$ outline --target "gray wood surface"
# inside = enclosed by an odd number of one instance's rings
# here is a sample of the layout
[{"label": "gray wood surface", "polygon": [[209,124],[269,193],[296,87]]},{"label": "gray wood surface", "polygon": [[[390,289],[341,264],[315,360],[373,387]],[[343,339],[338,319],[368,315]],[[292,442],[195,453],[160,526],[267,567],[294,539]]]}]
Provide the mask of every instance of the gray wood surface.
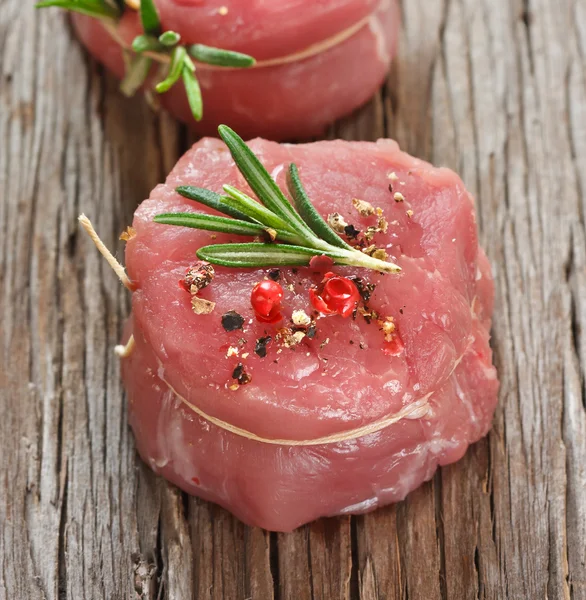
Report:
[{"label": "gray wood surface", "polygon": [[332,128],[329,136],[355,139],[396,138],[406,151],[457,170],[476,197],[482,240],[494,267],[497,290],[493,343],[502,385],[493,431],[457,464],[444,469],[402,503],[362,517],[322,520],[285,536],[245,527],[220,508],[186,496],[154,475],[137,458],[127,424],[118,361],[112,352],[129,306],[127,294],[78,229],[75,216],[83,210],[91,216],[108,246],[123,251],[117,238],[138,203],[167,172],[190,140],[168,117],[153,115],[141,99],[125,100],[116,93],[116,84],[79,48],[59,10],[36,14],[28,0],[0,0],[0,485],[0,599],[185,599],[337,600],[586,599],[586,333],[586,0],[404,0],[401,54],[383,90],[365,108]]}]

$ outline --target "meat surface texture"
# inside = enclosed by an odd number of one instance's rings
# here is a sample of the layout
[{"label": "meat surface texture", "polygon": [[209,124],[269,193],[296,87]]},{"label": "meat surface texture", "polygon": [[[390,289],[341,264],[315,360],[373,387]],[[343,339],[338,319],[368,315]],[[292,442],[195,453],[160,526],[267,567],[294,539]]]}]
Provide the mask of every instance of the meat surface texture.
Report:
[{"label": "meat surface texture", "polygon": [[[386,233],[377,233],[375,240],[403,270],[399,275],[382,275],[369,270],[334,266],[336,274],[356,275],[377,286],[368,305],[382,316],[394,318],[398,343],[391,354],[385,353],[385,338],[376,320],[331,316],[318,319],[316,336],[288,349],[274,339],[277,328],[289,324],[293,310],[312,311],[307,291],[324,277],[313,268],[281,268],[284,322],[273,326],[255,320],[250,301],[251,288],[266,277],[269,269],[240,270],[217,267],[215,279],[199,295],[217,304],[211,315],[197,315],[192,311],[189,294],[178,285],[202,245],[237,240],[231,236],[153,223],[153,216],[161,212],[198,211],[202,208],[174,193],[177,185],[195,185],[221,192],[224,183],[248,189],[222,142],[207,138],[196,144],[178,163],[164,184],[157,187],[136,211],[133,226],[137,233],[126,245],[127,272],[136,285],[132,300],[133,313],[124,336],[135,335],[135,351],[123,361],[123,377],[129,399],[130,420],[141,456],[157,472],[190,493],[222,505],[246,523],[285,532],[322,516],[364,512],[400,500],[435,473],[436,467],[457,461],[470,444],[488,433],[497,399],[498,381],[488,340],[494,296],[489,264],[478,243],[473,200],[455,173],[409,157],[393,141],[363,142],[328,141],[292,146],[255,139],[249,145],[284,190],[287,165],[294,161],[314,205],[324,217],[335,211],[362,231],[377,218],[360,216],[351,203],[355,197],[382,209],[389,225]],[[233,309],[245,318],[243,329],[227,332],[221,326],[221,315]],[[233,390],[233,371],[242,362],[252,381]],[[265,358],[253,352],[257,338],[272,336]]]},{"label": "meat surface texture", "polygon": [[[182,85],[178,85],[160,97],[163,104],[173,115],[196,128],[200,134],[215,135],[219,123],[230,125],[246,138],[258,135],[273,139],[291,139],[321,134],[329,123],[353,110],[368,100],[384,79],[396,47],[399,21],[399,13],[396,0],[353,0],[308,2],[304,0],[279,0],[272,2],[244,0],[156,0],[163,28],[180,32],[184,43],[200,43],[246,53],[255,57],[260,64],[250,70],[226,69],[204,65],[198,66],[197,75],[201,85],[204,103],[204,120],[198,124],[193,121]],[[76,14],[74,21],[79,37],[95,57],[119,77],[124,75],[124,63],[120,46],[96,19]],[[141,30],[137,14],[129,11],[119,23],[118,35],[129,44]]]}]

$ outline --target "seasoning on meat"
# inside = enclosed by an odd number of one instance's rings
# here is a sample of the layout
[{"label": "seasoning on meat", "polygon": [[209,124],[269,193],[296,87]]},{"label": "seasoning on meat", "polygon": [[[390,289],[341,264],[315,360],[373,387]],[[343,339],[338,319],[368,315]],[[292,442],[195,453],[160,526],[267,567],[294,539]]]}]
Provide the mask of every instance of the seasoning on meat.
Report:
[{"label": "seasoning on meat", "polygon": [[127,226],[127,228],[120,234],[119,239],[123,241],[128,241],[135,237],[136,233],[136,232],[132,226]]},{"label": "seasoning on meat", "polygon": [[344,227],[344,232],[347,237],[352,240],[356,239],[360,233],[360,230],[356,229],[354,225],[351,224]]},{"label": "seasoning on meat", "polygon": [[267,323],[275,323],[282,320],[281,309],[281,302],[284,294],[283,289],[279,283],[271,280],[263,280],[255,285],[251,293],[251,303],[255,313],[257,320]]},{"label": "seasoning on meat", "polygon": [[352,203],[354,207],[358,212],[361,216],[366,217],[373,215],[375,212],[375,208],[368,202],[361,200],[357,198],[353,198]]},{"label": "seasoning on meat", "polygon": [[202,315],[209,314],[213,311],[215,307],[215,303],[211,301],[202,298],[192,293],[191,302],[193,312],[197,315]]},{"label": "seasoning on meat", "polygon": [[244,318],[239,314],[235,311],[231,310],[224,314],[221,319],[222,326],[227,332],[231,332],[242,328],[244,323]]},{"label": "seasoning on meat", "polygon": [[359,290],[351,279],[345,277],[337,276],[331,272],[326,274],[320,288],[311,288],[309,291],[310,302],[315,309],[321,313],[327,315],[338,314],[344,317],[349,317],[356,307],[360,298]]},{"label": "seasoning on meat", "polygon": [[215,276],[215,271],[212,265],[204,261],[200,261],[187,269],[186,274],[183,280],[181,280],[182,287],[191,293],[195,294],[209,285]]},{"label": "seasoning on meat", "polygon": [[262,358],[266,357],[267,353],[267,347],[272,340],[272,336],[267,336],[256,339],[256,342],[254,351],[258,356]]},{"label": "seasoning on meat", "polygon": [[238,363],[234,370],[232,374],[232,378],[237,380],[239,385],[246,385],[252,381],[251,375],[246,372],[243,363]]},{"label": "seasoning on meat", "polygon": [[332,213],[328,215],[327,220],[328,225],[336,232],[342,234],[347,233],[345,228],[349,225],[340,214],[336,212],[337,213]]},{"label": "seasoning on meat", "polygon": [[294,325],[299,326],[309,326],[311,323],[311,317],[303,310],[294,310],[292,314],[292,321]]}]

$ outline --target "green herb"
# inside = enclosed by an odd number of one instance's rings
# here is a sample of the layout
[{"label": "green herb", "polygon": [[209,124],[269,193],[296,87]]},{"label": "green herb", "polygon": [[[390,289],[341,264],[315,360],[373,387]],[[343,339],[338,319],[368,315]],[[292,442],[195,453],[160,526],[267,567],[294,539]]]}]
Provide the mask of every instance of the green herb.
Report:
[{"label": "green herb", "polygon": [[166,79],[156,85],[155,90],[159,93],[167,92],[179,79],[182,75],[185,65],[186,49],[182,46],[178,46],[174,48],[168,73]]},{"label": "green herb", "polygon": [[334,260],[336,256],[322,251],[300,246],[280,244],[254,243],[232,243],[212,245],[201,248],[197,253],[198,258],[205,260],[211,263],[225,266],[242,268],[274,266],[307,266],[312,257],[326,255]]},{"label": "green herb", "polygon": [[227,126],[220,125],[219,134],[227,145],[238,168],[257,197],[257,201],[230,185],[223,185],[224,196],[206,189],[189,186],[178,187],[176,191],[183,196],[201,203],[228,216],[222,217],[197,213],[173,213],[154,216],[154,221],[164,224],[189,227],[247,236],[269,235],[270,240],[283,243],[265,243],[259,242],[218,244],[202,247],[196,253],[199,259],[223,266],[245,268],[276,266],[307,266],[315,256],[327,256],[336,264],[367,268],[381,272],[398,273],[401,269],[397,265],[370,256],[350,246],[337,236],[315,209],[302,184],[296,165],[291,164],[288,171],[287,186],[296,206],[296,210],[254,154],[237,134]]},{"label": "green herb", "polygon": [[287,186],[293,198],[296,207],[299,213],[315,234],[327,242],[337,247],[352,250],[352,247],[342,240],[331,228],[316,210],[311,202],[304,189],[300,180],[297,166],[291,163],[287,176]]},{"label": "green herb", "polygon": [[134,38],[131,48],[135,53],[152,52],[158,52],[162,50],[162,45],[159,40],[155,37],[149,35],[143,34],[145,35],[139,35]]},{"label": "green herb", "polygon": [[196,121],[202,120],[203,112],[203,103],[200,86],[194,72],[186,68],[182,72],[182,76],[187,96],[190,109]]},{"label": "green herb", "polygon": [[75,12],[78,12],[93,17],[103,19],[117,19],[121,14],[118,8],[102,0],[42,0],[36,4],[36,8],[54,7],[58,7]]},{"label": "green herb", "polygon": [[133,96],[136,92],[144,83],[150,71],[152,63],[151,59],[145,55],[138,55],[133,57],[126,70],[126,73],[124,78],[120,84],[120,89],[123,94],[128,97]]},{"label": "green herb", "polygon": [[237,52],[225,50],[200,44],[195,44],[189,47],[189,53],[196,61],[213,65],[226,67],[239,68],[247,68],[253,66],[255,61],[251,56]]},{"label": "green herb", "polygon": [[217,211],[240,220],[246,220],[253,222],[247,215],[234,208],[228,203],[224,201],[224,197],[210,190],[193,186],[181,186],[175,189],[182,196],[205,205]]},{"label": "green herb", "polygon": [[159,36],[162,33],[159,15],[153,0],[140,0],[140,16],[143,29],[147,34]]},{"label": "green herb", "polygon": [[225,125],[220,125],[218,129],[220,136],[227,145],[238,168],[256,195],[266,207],[286,220],[290,220],[311,236],[310,230],[293,208],[283,193],[255,155],[235,132]]},{"label": "green herb", "polygon": [[286,240],[296,241],[295,235],[289,232],[277,230],[263,225],[229,218],[216,216],[200,213],[168,213],[159,215],[153,219],[158,223],[183,226],[202,230],[215,231],[245,236],[254,236],[267,234],[270,238],[278,236]]},{"label": "green herb", "polygon": [[159,36],[158,41],[163,45],[168,47],[172,47],[178,44],[181,38],[180,34],[173,31],[166,31]]},{"label": "green herb", "polygon": [[269,227],[282,229],[294,233],[295,231],[285,220],[261,204],[237,189],[228,185],[223,185],[224,190],[228,195],[225,199],[225,201],[257,223],[262,223]]},{"label": "green herb", "polygon": [[184,85],[189,105],[194,119],[200,121],[203,115],[203,104],[201,91],[196,74],[196,66],[189,54],[198,62],[218,66],[234,68],[246,68],[255,64],[255,59],[245,54],[198,44],[192,45],[188,48],[184,45],[180,45],[181,37],[176,31],[163,31],[158,11],[154,0],[141,0],[139,10],[143,33],[136,37],[129,48],[118,34],[117,23],[126,11],[132,10],[124,0],[42,0],[35,5],[40,8],[54,6],[100,19],[115,41],[119,43],[124,50],[131,51],[135,54],[127,63],[127,73],[121,84],[122,93],[132,95],[147,81],[153,61],[170,65],[163,79],[154,86],[158,93],[165,93],[181,79]]}]

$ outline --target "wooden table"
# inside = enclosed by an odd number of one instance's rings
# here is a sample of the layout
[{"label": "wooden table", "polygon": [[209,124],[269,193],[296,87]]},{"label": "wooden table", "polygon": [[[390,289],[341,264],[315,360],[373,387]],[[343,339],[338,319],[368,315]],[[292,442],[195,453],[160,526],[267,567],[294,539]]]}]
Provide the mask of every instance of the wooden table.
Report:
[{"label": "wooden table", "polygon": [[122,100],[114,81],[82,52],[59,10],[36,13],[28,0],[0,0],[0,407],[0,599],[52,599],[333,599],[586,599],[586,418],[584,376],[586,369],[586,0],[404,0],[401,54],[384,88],[365,108],[332,128],[329,136],[356,139],[396,138],[406,151],[457,170],[476,197],[482,241],[493,264],[497,288],[493,344],[502,387],[493,430],[458,463],[443,470],[400,504],[359,517],[322,520],[288,535],[247,528],[220,508],[187,496],[154,475],[136,456],[127,422],[118,361],[112,351],[129,308],[129,297],[78,227],[76,217],[82,210],[92,217],[105,242],[122,253],[118,237],[139,201],[164,177],[191,139],[167,117],[153,115],[142,99]]}]

